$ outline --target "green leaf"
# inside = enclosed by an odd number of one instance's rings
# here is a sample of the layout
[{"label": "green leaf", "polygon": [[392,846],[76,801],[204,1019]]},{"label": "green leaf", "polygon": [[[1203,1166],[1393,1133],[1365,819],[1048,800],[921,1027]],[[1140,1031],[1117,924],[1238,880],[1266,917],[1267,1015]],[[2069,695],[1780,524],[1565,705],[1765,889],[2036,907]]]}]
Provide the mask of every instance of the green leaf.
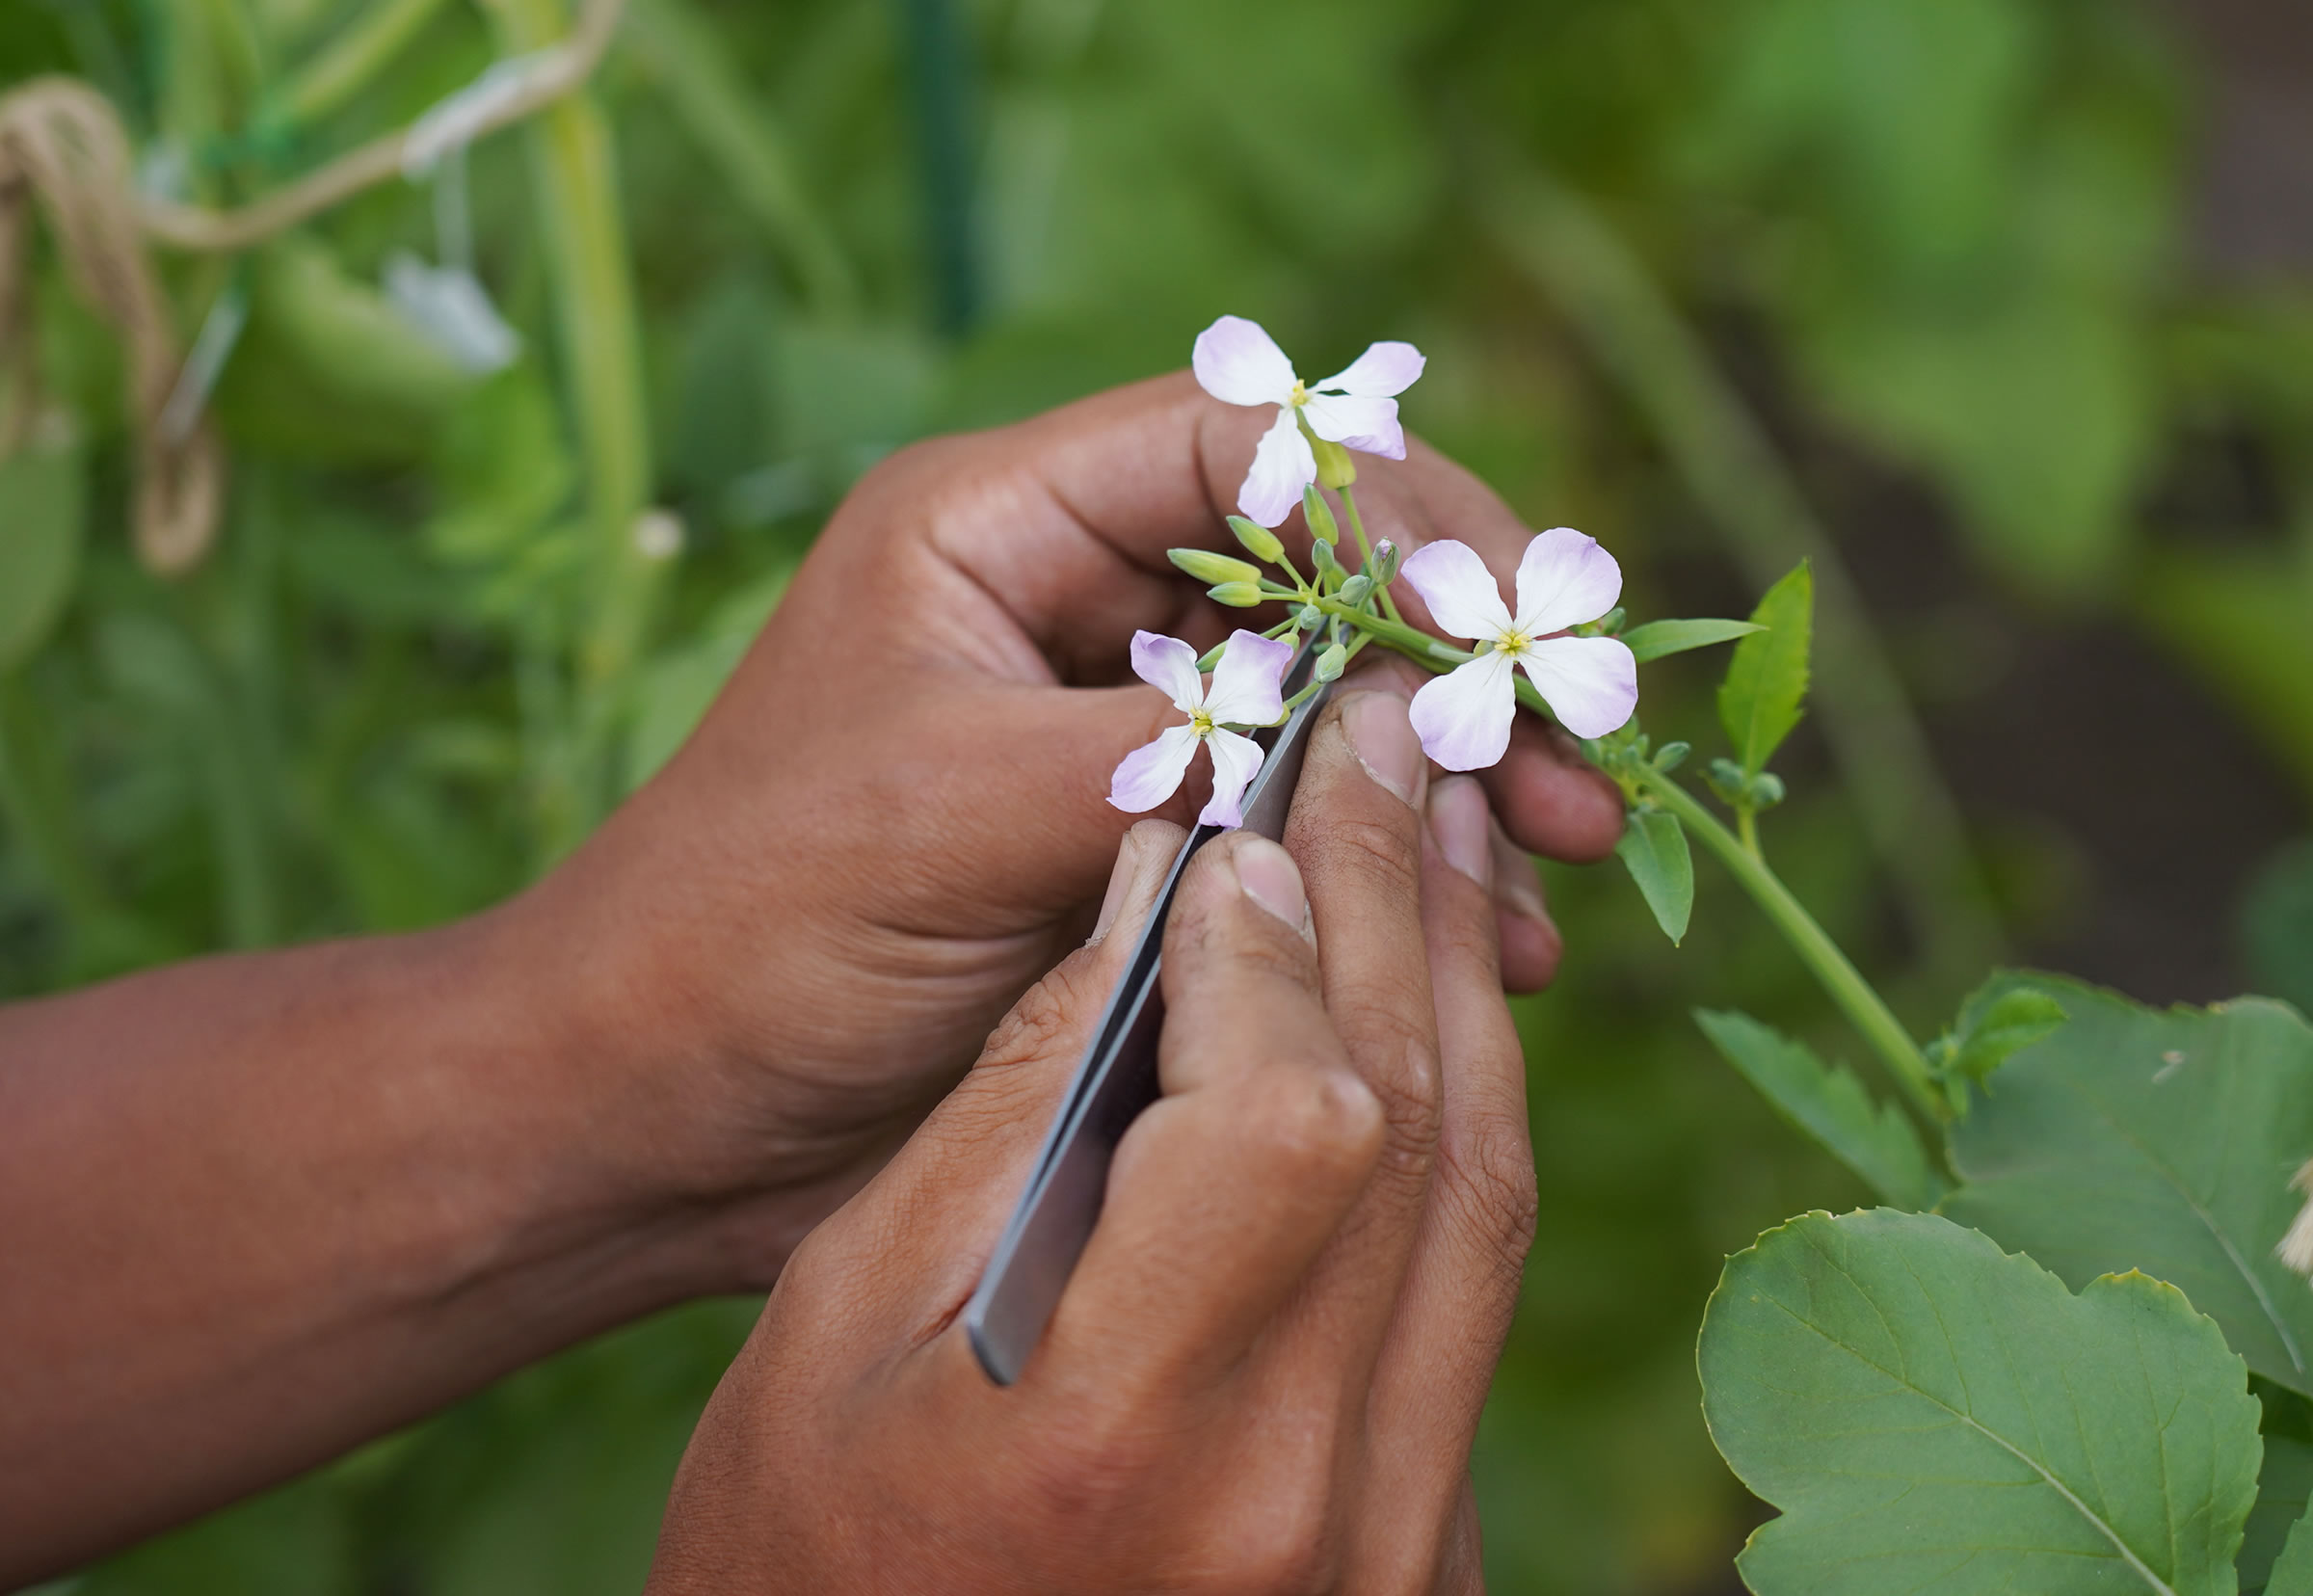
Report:
[{"label": "green leaf", "polygon": [[48,637],[68,600],[77,576],[84,523],[85,479],[81,450],[73,446],[44,447],[36,442],[0,463],[0,672],[11,670],[33,654]]},{"label": "green leaf", "polygon": [[2083,984],[2036,975],[2007,978],[2055,998],[2070,1018],[2060,1030],[2007,1061],[1990,1092],[1949,1129],[1951,1162],[1962,1181],[1941,1210],[2036,1259],[2072,1284],[2133,1266],[2174,1283],[2220,1324],[2253,1370],[2295,1391],[2313,1394],[2313,1291],[2273,1255],[2300,1206],[2287,1183],[2313,1148],[2313,1028],[2285,1005],[2253,998],[2205,1010],[2155,1011]]},{"label": "green leaf", "polygon": [[[2309,1511],[2289,1530],[2284,1548],[2272,1569],[2270,1580],[2263,1587],[2264,1596],[2313,1596],[2313,1511]],[[2255,1592],[2244,1586],[2245,1596],[2255,1596]]]},{"label": "green leaf", "polygon": [[1678,820],[1668,812],[1649,810],[1632,813],[1616,850],[1662,930],[1675,945],[1681,942],[1688,926],[1693,897],[1692,864],[1688,840]]},{"label": "green leaf", "polygon": [[1635,626],[1621,635],[1621,640],[1630,648],[1637,662],[1642,662],[1743,637],[1764,629],[1754,623],[1715,619],[1659,620]]},{"label": "green leaf", "polygon": [[1826,1066],[1809,1048],[1740,1013],[1696,1011],[1695,1020],[1718,1051],[1787,1120],[1831,1153],[1893,1206],[1917,1210],[1931,1209],[1946,1189],[1911,1123],[1894,1103],[1874,1104],[1860,1080],[1844,1065]]},{"label": "green leaf", "polygon": [[2012,985],[2008,976],[1997,976],[1966,1000],[1953,1030],[1930,1047],[1930,1059],[1944,1073],[1981,1082],[2008,1058],[2059,1030],[2067,1017],[2061,1005],[2048,994],[2030,987]]},{"label": "green leaf", "polygon": [[1763,630],[1745,637],[1738,644],[1717,698],[1720,720],[1747,775],[1757,774],[1799,720],[1808,684],[1813,576],[1804,561],[1768,590],[1750,618]]},{"label": "green leaf", "polygon": [[[2313,1444],[2288,1436],[2266,1434],[2259,1476],[2258,1498],[2247,1518],[2242,1549],[2236,1563],[2242,1588],[2247,1596],[2267,1587],[2284,1549],[2307,1508],[2309,1496],[2313,1496]],[[2313,1556],[2300,1556],[2307,1574],[2313,1574]],[[2301,1586],[2307,1596],[2313,1596],[2313,1581]]]},{"label": "green leaf", "polygon": [[2008,1593],[2064,1596],[2138,1591],[2166,1596],[2232,1596],[2234,1554],[2256,1491],[2258,1403],[2247,1394],[2242,1362],[2176,1288],[2138,1273],[2097,1278],[2077,1297],[2028,1257],[2003,1254],[1992,1240],[1937,1216],[1879,1211],[1806,1215],[1768,1233],[1730,1261],[1707,1311],[1698,1352],[1708,1424],[1724,1456],[1748,1487],[1784,1512],[1751,1535],[1738,1567],[1757,1596]]}]

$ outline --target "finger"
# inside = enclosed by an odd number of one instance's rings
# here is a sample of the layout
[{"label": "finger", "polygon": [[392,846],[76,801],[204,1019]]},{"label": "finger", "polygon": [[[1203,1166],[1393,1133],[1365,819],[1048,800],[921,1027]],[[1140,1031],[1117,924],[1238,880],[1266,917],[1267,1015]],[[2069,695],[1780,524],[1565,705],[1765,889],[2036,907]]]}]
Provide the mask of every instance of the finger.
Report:
[{"label": "finger", "polygon": [[1440,781],[1430,794],[1423,880],[1423,913],[1443,1066],[1443,1110],[1430,1194],[1396,1319],[1375,1371],[1369,1412],[1369,1457],[1378,1500],[1399,1503],[1422,1523],[1448,1523],[1462,1484],[1469,1450],[1515,1306],[1536,1208],[1523,1051],[1501,992],[1492,900],[1494,851],[1482,788],[1465,777]]},{"label": "finger", "polygon": [[830,1233],[891,1264],[878,1278],[904,1284],[901,1293],[909,1304],[937,1313],[960,1303],[974,1284],[1019,1194],[1076,1064],[1149,916],[1184,834],[1179,827],[1153,819],[1136,825],[1121,842],[1095,936],[1024,994],[995,1029],[971,1071],[934,1111],[885,1169],[831,1225]]},{"label": "finger", "polygon": [[1336,700],[1314,728],[1285,838],[1307,881],[1328,1014],[1350,1060],[1383,1104],[1387,1130],[1376,1174],[1310,1282],[1308,1317],[1319,1363],[1338,1366],[1359,1390],[1389,1322],[1425,1205],[1439,1119],[1438,1039],[1425,953],[1421,900],[1421,811],[1428,773],[1400,697],[1367,691]]},{"label": "finger", "polygon": [[1488,820],[1503,989],[1513,993],[1532,993],[1545,989],[1554,980],[1563,949],[1563,941],[1547,907],[1534,861],[1514,844],[1491,813]]},{"label": "finger", "polygon": [[[1615,783],[1583,757],[1576,740],[1561,728],[1523,709],[1514,719],[1509,748],[1498,765],[1477,774],[1505,831],[1523,849],[1569,864],[1594,863],[1611,853],[1624,829],[1624,805]],[[1363,685],[1366,672],[1409,699],[1432,675],[1403,656],[1369,650],[1357,677]]]},{"label": "finger", "polygon": [[1305,897],[1292,861],[1278,844],[1240,831],[1205,847],[1183,877],[1162,955],[1166,1020],[1159,1055],[1165,1095],[1136,1121],[1118,1147],[1100,1221],[1023,1383],[1070,1393],[1098,1388],[1111,1412],[1144,1398],[1158,1407],[1211,1387],[1218,1374],[1240,1360],[1349,1211],[1376,1161],[1382,1112],[1333,1039],[1319,997]]}]

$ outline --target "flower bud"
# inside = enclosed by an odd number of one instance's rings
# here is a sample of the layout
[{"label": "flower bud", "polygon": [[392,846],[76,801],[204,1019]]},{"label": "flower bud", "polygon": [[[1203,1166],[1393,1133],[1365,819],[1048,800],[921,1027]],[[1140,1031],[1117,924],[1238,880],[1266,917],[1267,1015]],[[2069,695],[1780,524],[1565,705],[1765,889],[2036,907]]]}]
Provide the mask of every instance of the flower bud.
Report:
[{"label": "flower bud", "polygon": [[1333,541],[1320,535],[1313,544],[1313,561],[1316,571],[1320,574],[1339,571]]},{"label": "flower bud", "polygon": [[1174,565],[1196,580],[1210,584],[1258,583],[1262,574],[1259,569],[1244,561],[1206,550],[1190,548],[1168,549],[1168,557]]},{"label": "flower bud", "polygon": [[1248,608],[1257,606],[1265,600],[1257,581],[1239,580],[1219,583],[1209,589],[1209,597],[1227,606]]},{"label": "flower bud", "polygon": [[1279,562],[1284,555],[1284,545],[1275,533],[1241,516],[1229,516],[1228,523],[1239,542],[1256,559],[1272,564]]},{"label": "flower bud", "polygon": [[1206,652],[1197,662],[1197,669],[1202,674],[1210,672],[1215,669],[1226,651],[1228,644],[1225,640]]},{"label": "flower bud", "polygon": [[1399,563],[1399,550],[1393,541],[1384,538],[1375,547],[1372,573],[1375,586],[1385,586],[1395,578]]},{"label": "flower bud", "polygon": [[1329,543],[1339,543],[1338,526],[1332,510],[1314,483],[1305,487],[1302,497],[1302,504],[1305,519],[1313,537]]},{"label": "flower bud", "polygon": [[1318,486],[1337,491],[1353,485],[1357,476],[1356,467],[1348,450],[1341,444],[1321,439],[1312,439],[1312,448],[1316,459]]},{"label": "flower bud", "polygon": [[1787,794],[1785,785],[1780,777],[1771,772],[1762,771],[1751,781],[1749,794],[1752,806],[1762,810],[1773,807],[1783,802]]},{"label": "flower bud", "polygon": [[1330,682],[1339,678],[1345,669],[1346,652],[1344,645],[1337,642],[1322,652],[1315,664],[1314,671],[1315,679],[1319,683]]},{"label": "flower bud", "polygon": [[1355,607],[1363,604],[1370,595],[1373,585],[1371,578],[1362,572],[1350,576],[1345,580],[1338,595],[1342,602]]},{"label": "flower bud", "polygon": [[1316,604],[1304,604],[1299,610],[1294,618],[1296,626],[1305,630],[1314,630],[1322,625],[1324,620],[1324,612]]},{"label": "flower bud", "polygon": [[1664,745],[1654,760],[1655,769],[1666,773],[1676,769],[1685,759],[1691,750],[1691,745],[1684,741],[1674,741]]}]

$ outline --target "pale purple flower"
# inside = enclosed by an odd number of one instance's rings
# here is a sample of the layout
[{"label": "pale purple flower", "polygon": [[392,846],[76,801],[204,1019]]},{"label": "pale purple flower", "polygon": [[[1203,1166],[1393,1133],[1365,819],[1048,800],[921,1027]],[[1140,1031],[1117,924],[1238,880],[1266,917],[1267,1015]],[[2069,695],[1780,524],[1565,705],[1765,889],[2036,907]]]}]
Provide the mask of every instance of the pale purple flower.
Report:
[{"label": "pale purple flower", "polygon": [[1129,755],[1115,770],[1108,802],[1127,812],[1142,812],[1161,805],[1179,789],[1200,742],[1210,750],[1213,768],[1212,795],[1199,817],[1200,823],[1233,827],[1242,824],[1241,797],[1263,762],[1262,749],[1248,736],[1224,729],[1225,724],[1267,727],[1284,717],[1281,680],[1293,656],[1293,644],[1241,629],[1233,632],[1208,690],[1197,668],[1198,653],[1184,641],[1137,630],[1130,646],[1131,668],[1143,680],[1166,693],[1188,720]]},{"label": "pale purple flower", "polygon": [[1191,366],[1200,385],[1211,395],[1233,405],[1280,407],[1278,417],[1260,442],[1236,502],[1243,516],[1270,528],[1284,520],[1317,476],[1314,455],[1295,419],[1303,415],[1317,438],[1392,459],[1404,459],[1405,447],[1395,397],[1422,376],[1425,358],[1409,342],[1374,342],[1346,369],[1315,385],[1303,385],[1287,356],[1260,325],[1244,318],[1224,314],[1196,338]]},{"label": "pale purple flower", "polygon": [[1464,771],[1494,765],[1505,753],[1515,711],[1513,666],[1523,668],[1561,724],[1581,737],[1600,737],[1624,726],[1636,706],[1635,656],[1618,638],[1549,635],[1602,616],[1615,605],[1620,594],[1619,565],[1595,540],[1568,527],[1544,531],[1531,541],[1517,571],[1517,614],[1512,616],[1492,574],[1475,550],[1454,540],[1429,543],[1405,560],[1400,574],[1419,593],[1445,633],[1476,641],[1477,656],[1422,686],[1412,701],[1410,718],[1428,757],[1447,769]]}]

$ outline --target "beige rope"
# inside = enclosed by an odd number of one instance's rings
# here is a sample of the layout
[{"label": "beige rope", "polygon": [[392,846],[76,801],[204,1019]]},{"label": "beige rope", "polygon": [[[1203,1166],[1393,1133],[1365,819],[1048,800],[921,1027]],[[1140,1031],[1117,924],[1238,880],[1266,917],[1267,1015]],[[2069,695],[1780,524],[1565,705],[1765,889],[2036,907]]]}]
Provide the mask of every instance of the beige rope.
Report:
[{"label": "beige rope", "polygon": [[131,153],[118,116],[104,97],[75,78],[51,77],[33,80],[0,100],[0,359],[18,374],[6,425],[0,432],[0,456],[13,451],[39,404],[39,375],[30,315],[27,209],[37,196],[53,227],[77,289],[121,338],[126,368],[126,408],[137,455],[132,522],[137,552],[149,570],[169,575],[189,570],[214,541],[225,481],[225,457],[211,423],[199,419],[181,439],[165,439],[157,422],[180,373],[181,356],[169,306],[158,286],[131,203]]}]

